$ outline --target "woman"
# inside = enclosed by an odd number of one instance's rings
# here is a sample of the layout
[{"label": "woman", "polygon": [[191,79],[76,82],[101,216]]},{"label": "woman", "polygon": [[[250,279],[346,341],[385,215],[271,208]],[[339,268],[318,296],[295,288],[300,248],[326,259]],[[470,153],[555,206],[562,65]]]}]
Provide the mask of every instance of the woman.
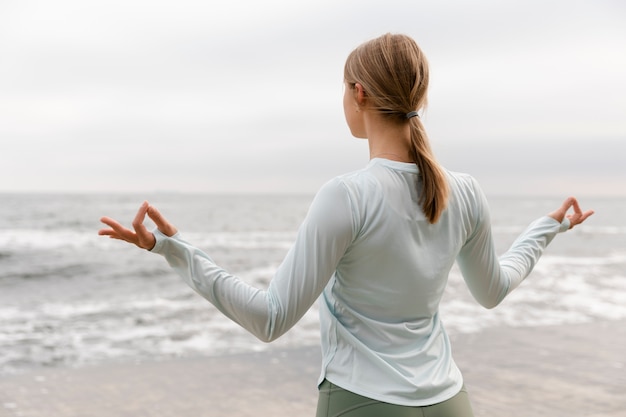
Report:
[{"label": "woman", "polygon": [[[99,234],[129,242],[162,255],[193,289],[213,303],[220,311],[264,341],[272,341],[290,329],[319,297],[323,361],[319,384],[318,416],[472,416],[461,374],[451,357],[450,343],[437,312],[451,266],[457,261],[468,287],[478,302],[489,309],[496,306],[529,274],[545,247],[558,234],[583,222],[593,211],[582,212],[575,198],[568,198],[559,209],[533,222],[500,259],[494,251],[487,202],[475,179],[467,175],[445,171],[434,159],[418,111],[425,106],[429,75],[426,59],[416,43],[408,36],[387,34],[363,44],[350,54],[345,65],[344,112],[352,135],[368,140],[371,160],[365,168],[330,180],[317,194],[291,248],[266,290],[253,288],[219,267],[205,254],[181,238],[175,227],[147,202],[140,207],[131,230],[106,217],[101,220],[109,226]],[[151,234],[142,223],[147,214],[158,228]]]}]

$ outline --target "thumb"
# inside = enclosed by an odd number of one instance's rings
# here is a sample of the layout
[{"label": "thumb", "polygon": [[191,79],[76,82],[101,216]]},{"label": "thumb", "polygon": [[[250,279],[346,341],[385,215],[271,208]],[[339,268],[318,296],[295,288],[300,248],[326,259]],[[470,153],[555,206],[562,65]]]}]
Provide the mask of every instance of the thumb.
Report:
[{"label": "thumb", "polygon": [[150,219],[154,222],[160,232],[169,237],[170,237],[177,233],[177,229],[168,221],[165,218],[154,206],[150,205],[147,209],[147,214]]},{"label": "thumb", "polygon": [[570,208],[574,204],[576,203],[576,199],[573,197],[568,197],[562,204],[559,208],[552,212],[547,215],[553,218],[559,222],[563,221],[567,212]]}]

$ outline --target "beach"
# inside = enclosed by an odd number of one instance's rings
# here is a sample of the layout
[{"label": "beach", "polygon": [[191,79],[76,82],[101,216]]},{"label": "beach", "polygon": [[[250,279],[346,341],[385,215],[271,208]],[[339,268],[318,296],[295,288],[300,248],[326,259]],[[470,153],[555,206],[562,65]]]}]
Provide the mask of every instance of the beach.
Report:
[{"label": "beach", "polygon": [[[46,417],[171,416],[231,416],[236,417],[281,415],[314,416],[317,398],[316,381],[319,374],[320,355],[318,346],[301,347],[222,356],[185,358],[153,362],[104,364],[79,368],[48,368],[0,378],[0,416]],[[514,327],[495,327],[472,333],[451,335],[454,356],[465,377],[476,417],[566,416],[607,417],[626,416],[626,321],[619,320],[554,326]]]}]

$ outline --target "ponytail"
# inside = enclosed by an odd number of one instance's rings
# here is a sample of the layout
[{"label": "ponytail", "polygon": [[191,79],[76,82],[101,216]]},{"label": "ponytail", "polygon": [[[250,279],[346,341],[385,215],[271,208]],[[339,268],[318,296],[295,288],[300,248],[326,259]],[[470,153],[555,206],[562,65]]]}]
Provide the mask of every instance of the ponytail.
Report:
[{"label": "ponytail", "polygon": [[411,154],[419,170],[421,178],[417,185],[422,188],[418,192],[421,209],[431,224],[436,223],[446,207],[450,191],[446,173],[436,160],[432,151],[423,125],[416,112],[426,106],[429,75],[428,63],[422,51],[412,38],[404,35],[386,34],[360,45],[348,56],[344,69],[344,81],[351,83],[360,82],[367,93],[369,108],[379,111],[382,115],[399,124],[410,123]]},{"label": "ponytail", "polygon": [[435,158],[430,146],[425,130],[419,117],[412,117],[409,121],[410,124],[411,152],[420,172],[422,188],[419,194],[419,202],[426,217],[432,225],[436,223],[446,206],[449,194],[449,187],[445,172]]}]

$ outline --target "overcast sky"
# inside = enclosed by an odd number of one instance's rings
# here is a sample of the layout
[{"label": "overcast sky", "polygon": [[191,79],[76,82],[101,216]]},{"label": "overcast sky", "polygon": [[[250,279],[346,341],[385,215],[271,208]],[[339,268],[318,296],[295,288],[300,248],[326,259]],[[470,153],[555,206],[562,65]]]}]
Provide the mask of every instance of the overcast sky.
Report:
[{"label": "overcast sky", "polygon": [[0,191],[73,191],[314,192],[332,176],[362,167],[368,162],[367,143],[351,138],[342,115],[342,69],[347,54],[362,42],[387,32],[404,33],[414,37],[428,56],[432,72],[428,110],[423,118],[438,159],[449,169],[473,173],[488,193],[530,193],[556,195],[626,194],[626,3],[620,0],[430,1],[256,0],[237,1],[143,0],[0,0]]}]

